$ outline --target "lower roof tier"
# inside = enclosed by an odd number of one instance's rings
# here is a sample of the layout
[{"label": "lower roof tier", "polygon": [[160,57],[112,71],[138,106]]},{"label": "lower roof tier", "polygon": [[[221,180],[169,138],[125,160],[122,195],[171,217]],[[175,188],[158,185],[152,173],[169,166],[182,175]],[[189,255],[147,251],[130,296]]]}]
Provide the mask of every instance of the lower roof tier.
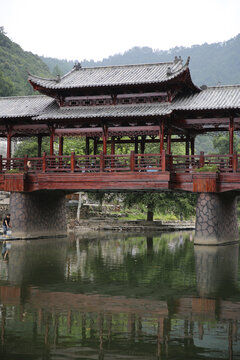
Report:
[{"label": "lower roof tier", "polygon": [[[4,127],[16,124],[20,125],[41,123],[44,124],[54,123],[58,128],[57,124],[69,123],[69,120],[74,120],[74,125],[78,122],[85,127],[89,126],[101,126],[103,121],[110,126],[121,125],[119,126],[134,125],[157,125],[156,120],[171,118],[172,124],[176,127],[179,120],[179,128],[194,127],[196,130],[201,122],[200,118],[205,117],[204,121],[205,127],[209,119],[215,118],[214,124],[218,124],[218,116],[219,118],[219,124],[224,122],[220,118],[232,116],[236,118],[240,118],[240,84],[233,86],[227,86],[209,87],[196,94],[191,95],[179,95],[171,102],[167,102],[136,104],[102,105],[90,106],[82,106],[60,107],[55,99],[40,95],[36,96],[6,97],[0,99],[0,125]],[[180,122],[185,119],[192,119],[186,123]],[[209,120],[209,124],[214,122]],[[43,133],[47,133],[45,128]]]}]

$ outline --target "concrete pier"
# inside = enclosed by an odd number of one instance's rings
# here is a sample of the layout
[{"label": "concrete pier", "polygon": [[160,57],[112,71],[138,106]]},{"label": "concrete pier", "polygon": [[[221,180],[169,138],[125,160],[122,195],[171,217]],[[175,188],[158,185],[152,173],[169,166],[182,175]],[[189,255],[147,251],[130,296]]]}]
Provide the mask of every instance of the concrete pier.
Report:
[{"label": "concrete pier", "polygon": [[35,191],[37,192],[25,193],[12,192],[10,196],[10,207],[12,230],[12,236],[16,238],[25,239],[44,237],[66,236],[67,232],[65,198],[65,193],[61,191]]},{"label": "concrete pier", "polygon": [[237,241],[239,238],[237,211],[237,197],[235,192],[227,192],[222,194],[214,193],[200,193],[198,197],[196,211],[196,230],[194,243],[198,244],[207,245],[214,245],[225,244]]}]

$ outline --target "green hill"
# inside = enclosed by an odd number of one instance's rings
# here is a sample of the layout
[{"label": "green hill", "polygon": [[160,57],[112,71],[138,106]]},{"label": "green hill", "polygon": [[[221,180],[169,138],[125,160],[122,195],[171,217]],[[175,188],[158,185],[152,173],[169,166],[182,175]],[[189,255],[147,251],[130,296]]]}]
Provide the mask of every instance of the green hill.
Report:
[{"label": "green hill", "polygon": [[4,28],[0,27],[0,96],[19,95],[28,95],[33,93],[31,85],[27,82],[28,72],[42,76],[52,76],[49,70],[47,65],[43,62],[39,56],[35,55],[30,52],[23,51],[21,47],[17,44],[13,42],[8,38],[4,32]]},{"label": "green hill", "polygon": [[[220,43],[197,45],[190,47],[176,47],[166,51],[160,50],[154,50],[149,47],[135,47],[121,54],[114,55],[97,62],[84,60],[82,62],[82,66],[98,66],[132,64],[158,62],[172,61],[175,56],[181,56],[185,61],[189,55],[191,57],[190,68],[193,80],[199,86],[203,84],[209,85],[228,84],[240,84],[240,34],[226,42]],[[63,60],[41,57],[41,58],[49,67],[52,72],[57,70],[61,74],[65,73],[71,70],[74,64],[74,61]]]}]

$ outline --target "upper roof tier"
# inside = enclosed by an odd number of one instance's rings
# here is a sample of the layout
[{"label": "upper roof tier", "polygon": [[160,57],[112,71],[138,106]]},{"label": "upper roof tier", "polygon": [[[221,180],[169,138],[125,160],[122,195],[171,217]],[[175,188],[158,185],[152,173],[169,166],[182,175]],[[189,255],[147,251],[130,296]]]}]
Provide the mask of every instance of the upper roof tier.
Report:
[{"label": "upper roof tier", "polygon": [[113,66],[86,68],[82,68],[79,63],[75,64],[74,69],[62,77],[58,77],[54,79],[45,79],[30,74],[28,79],[34,89],[51,96],[58,91],[59,92],[71,89],[82,89],[105,88],[125,87],[132,87],[170,83],[183,82],[187,87],[195,92],[199,90],[192,82],[188,66],[190,61],[189,57],[184,65],[181,58],[176,57],[173,62],[146,64],[135,65]]}]

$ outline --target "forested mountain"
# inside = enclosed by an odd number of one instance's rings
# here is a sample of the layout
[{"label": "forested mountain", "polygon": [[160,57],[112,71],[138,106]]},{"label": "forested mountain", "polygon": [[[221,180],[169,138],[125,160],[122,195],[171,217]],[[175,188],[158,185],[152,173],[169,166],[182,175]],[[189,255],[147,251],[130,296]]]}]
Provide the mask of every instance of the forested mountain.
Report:
[{"label": "forested mountain", "polygon": [[[85,60],[81,61],[82,66],[98,66],[132,64],[158,62],[172,61],[175,56],[181,56],[185,61],[189,55],[191,57],[190,66],[193,81],[199,86],[203,84],[209,85],[228,84],[240,84],[240,34],[226,42],[220,43],[197,45],[190,47],[176,47],[167,51],[155,50],[149,47],[135,47],[121,54],[114,55],[97,62]],[[71,70],[74,64],[74,61],[63,60],[41,57],[41,58],[49,67],[51,72],[58,73],[61,75]]]},{"label": "forested mountain", "polygon": [[4,28],[0,27],[0,96],[19,95],[25,95],[32,94],[33,92],[32,88],[28,82],[27,83],[28,72],[42,76],[52,76],[46,64],[41,60],[39,56],[35,55],[30,52],[23,51],[21,47],[17,44],[13,42],[8,38],[4,32]]},{"label": "forested mountain", "polygon": [[[83,66],[100,66],[130,64],[172,61],[175,56],[181,56],[185,62],[187,57],[191,56],[190,67],[193,80],[197,85],[240,84],[240,34],[235,37],[225,42],[221,43],[197,45],[190,47],[176,47],[167,51],[159,50],[154,50],[149,47],[135,47],[121,54],[116,54],[100,61],[88,60],[81,61]],[[52,77],[58,74],[62,75],[73,69],[74,61],[44,57],[40,57],[29,52],[23,51],[19,45],[11,41],[6,35],[3,28],[0,26],[0,96],[17,95],[25,95],[32,94],[33,90],[27,81],[28,72],[45,77]]]}]

